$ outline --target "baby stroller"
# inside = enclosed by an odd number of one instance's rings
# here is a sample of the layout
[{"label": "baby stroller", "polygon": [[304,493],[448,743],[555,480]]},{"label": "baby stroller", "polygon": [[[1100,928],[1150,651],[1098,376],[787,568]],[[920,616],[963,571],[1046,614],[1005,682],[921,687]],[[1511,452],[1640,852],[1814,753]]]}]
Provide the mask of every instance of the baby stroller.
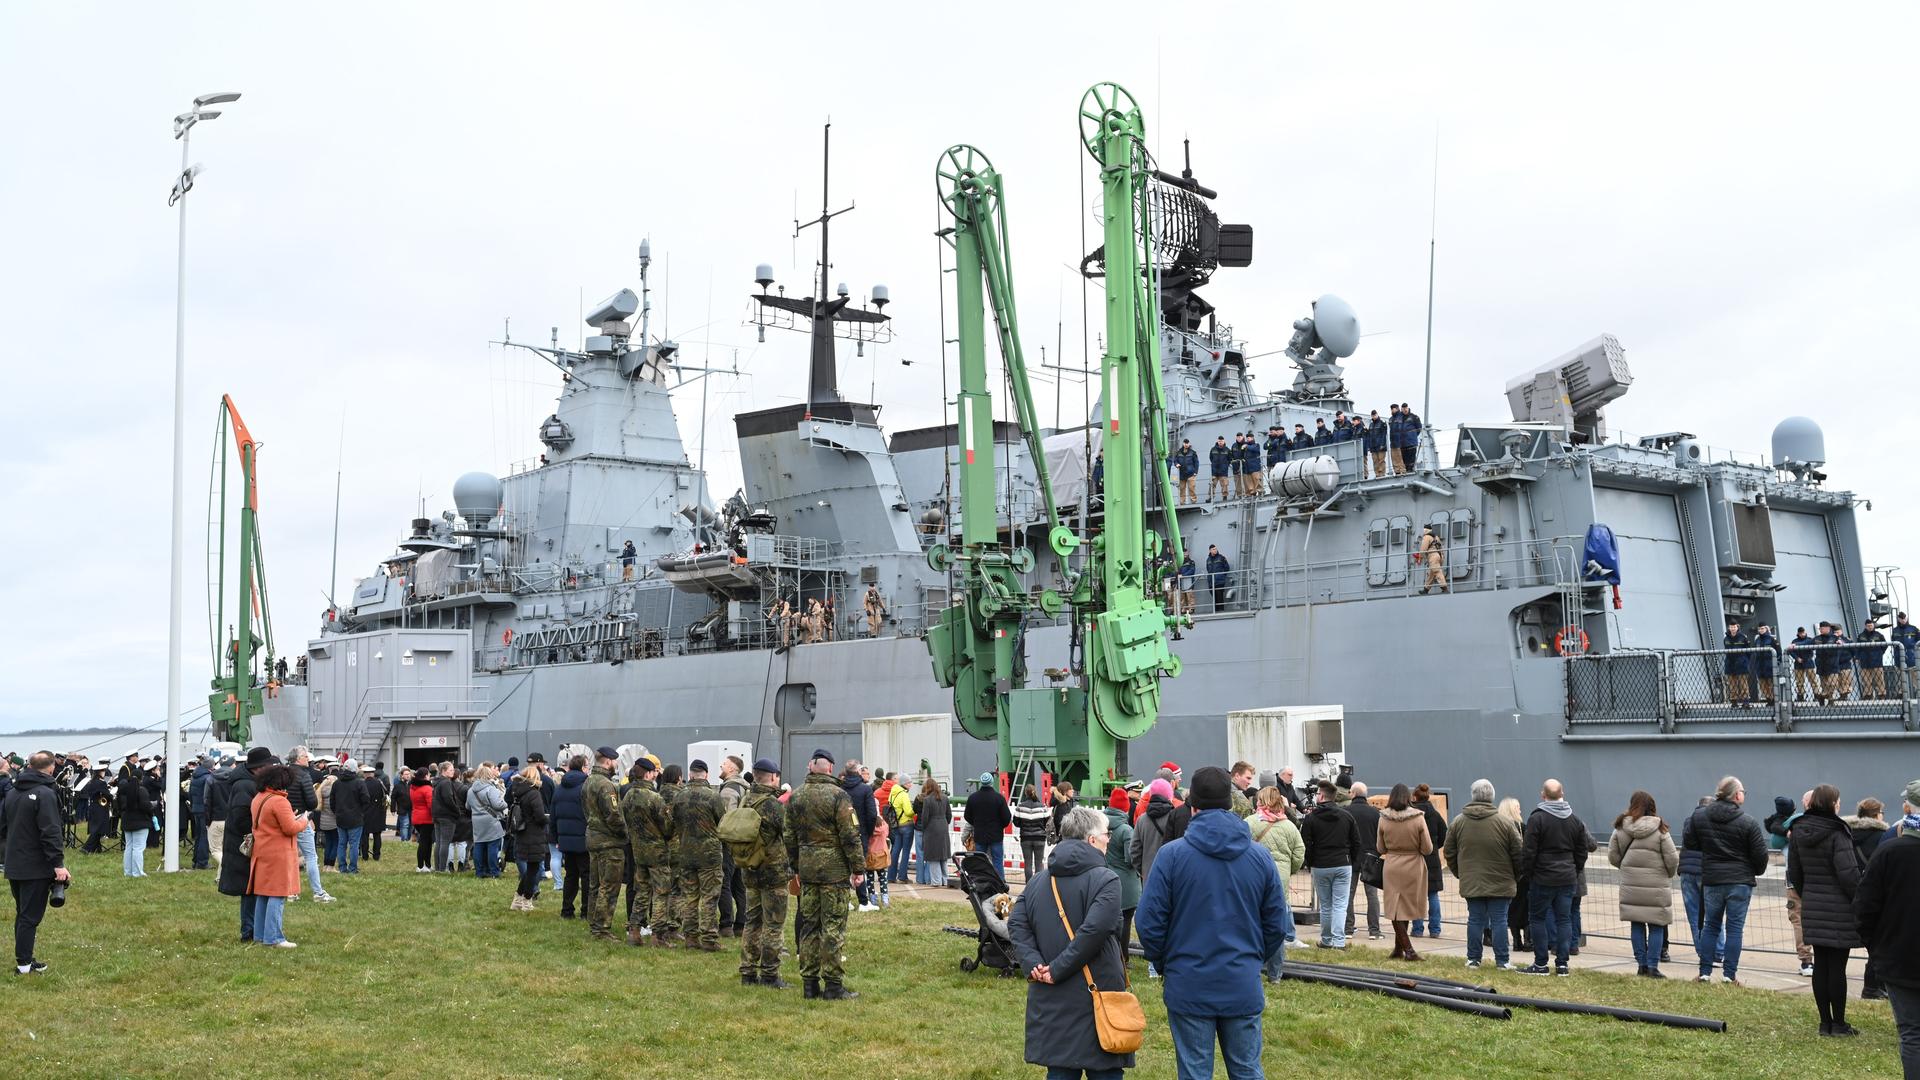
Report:
[{"label": "baby stroller", "polygon": [[1000,976],[1012,976],[1018,973],[1006,917],[1011,910],[1012,899],[1000,871],[989,854],[981,851],[964,851],[956,859],[958,882],[972,907],[978,923],[976,956],[963,958],[958,962],[962,971],[971,972],[983,965],[995,969]]}]

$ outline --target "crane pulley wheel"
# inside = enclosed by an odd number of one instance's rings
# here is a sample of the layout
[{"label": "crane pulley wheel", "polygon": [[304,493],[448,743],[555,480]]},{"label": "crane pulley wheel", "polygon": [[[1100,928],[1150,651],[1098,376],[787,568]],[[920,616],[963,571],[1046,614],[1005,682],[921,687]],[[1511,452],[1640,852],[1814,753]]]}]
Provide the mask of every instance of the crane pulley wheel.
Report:
[{"label": "crane pulley wheel", "polygon": [[1126,89],[1113,82],[1099,82],[1087,90],[1080,105],[1079,119],[1083,144],[1095,161],[1104,161],[1101,146],[1108,135],[1122,130],[1130,124],[1144,125],[1139,119],[1139,110],[1134,98]]},{"label": "crane pulley wheel", "polygon": [[956,144],[942,154],[936,167],[936,193],[943,206],[956,217],[962,217],[963,204],[977,198],[981,215],[989,219],[998,211],[999,177],[991,162],[983,152],[968,144]]}]

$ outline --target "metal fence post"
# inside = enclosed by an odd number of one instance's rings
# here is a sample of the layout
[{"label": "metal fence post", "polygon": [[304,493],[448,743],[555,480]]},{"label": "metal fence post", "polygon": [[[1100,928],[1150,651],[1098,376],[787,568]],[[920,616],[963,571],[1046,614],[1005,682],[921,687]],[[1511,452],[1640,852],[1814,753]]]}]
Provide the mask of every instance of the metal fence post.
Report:
[{"label": "metal fence post", "polygon": [[1657,668],[1659,685],[1658,698],[1660,705],[1660,729],[1663,734],[1673,734],[1677,729],[1671,668],[1672,656],[1667,651],[1658,654]]}]

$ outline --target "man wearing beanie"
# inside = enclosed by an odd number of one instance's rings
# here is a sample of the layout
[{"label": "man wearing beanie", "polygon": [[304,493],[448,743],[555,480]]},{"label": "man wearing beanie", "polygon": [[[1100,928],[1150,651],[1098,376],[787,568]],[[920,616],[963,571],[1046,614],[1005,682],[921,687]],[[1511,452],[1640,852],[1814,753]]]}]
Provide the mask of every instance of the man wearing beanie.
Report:
[{"label": "man wearing beanie", "polygon": [[1898,826],[1899,835],[1879,843],[1859,883],[1853,903],[1860,939],[1867,948],[1870,962],[1886,988],[1899,1036],[1899,1052],[1905,1076],[1920,1076],[1920,921],[1912,916],[1920,907],[1920,778],[1909,783],[1904,790],[1904,817]]},{"label": "man wearing beanie", "polygon": [[1184,836],[1161,847],[1142,891],[1136,923],[1145,954],[1165,978],[1163,992],[1181,1080],[1213,1076],[1214,1044],[1219,1044],[1229,1080],[1261,1078],[1262,1012],[1266,1001],[1261,981],[1262,964],[1284,941],[1286,908],[1282,884],[1269,854],[1252,840],[1246,824],[1231,814],[1231,783],[1227,771],[1210,765],[1194,773],[1188,801],[1194,816]]}]

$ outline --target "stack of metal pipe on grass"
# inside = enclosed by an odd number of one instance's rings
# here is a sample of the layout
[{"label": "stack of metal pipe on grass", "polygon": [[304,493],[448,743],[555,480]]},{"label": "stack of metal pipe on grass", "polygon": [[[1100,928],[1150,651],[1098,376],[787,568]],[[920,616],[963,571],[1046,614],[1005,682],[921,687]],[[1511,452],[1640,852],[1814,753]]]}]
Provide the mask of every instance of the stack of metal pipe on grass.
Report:
[{"label": "stack of metal pipe on grass", "polygon": [[1419,974],[1325,964],[1287,961],[1283,973],[1284,978],[1368,991],[1495,1019],[1510,1019],[1512,1006],[1544,1011],[1605,1016],[1623,1020],[1657,1024],[1679,1028],[1725,1032],[1726,1021],[1616,1007],[1503,994],[1490,987]]}]

